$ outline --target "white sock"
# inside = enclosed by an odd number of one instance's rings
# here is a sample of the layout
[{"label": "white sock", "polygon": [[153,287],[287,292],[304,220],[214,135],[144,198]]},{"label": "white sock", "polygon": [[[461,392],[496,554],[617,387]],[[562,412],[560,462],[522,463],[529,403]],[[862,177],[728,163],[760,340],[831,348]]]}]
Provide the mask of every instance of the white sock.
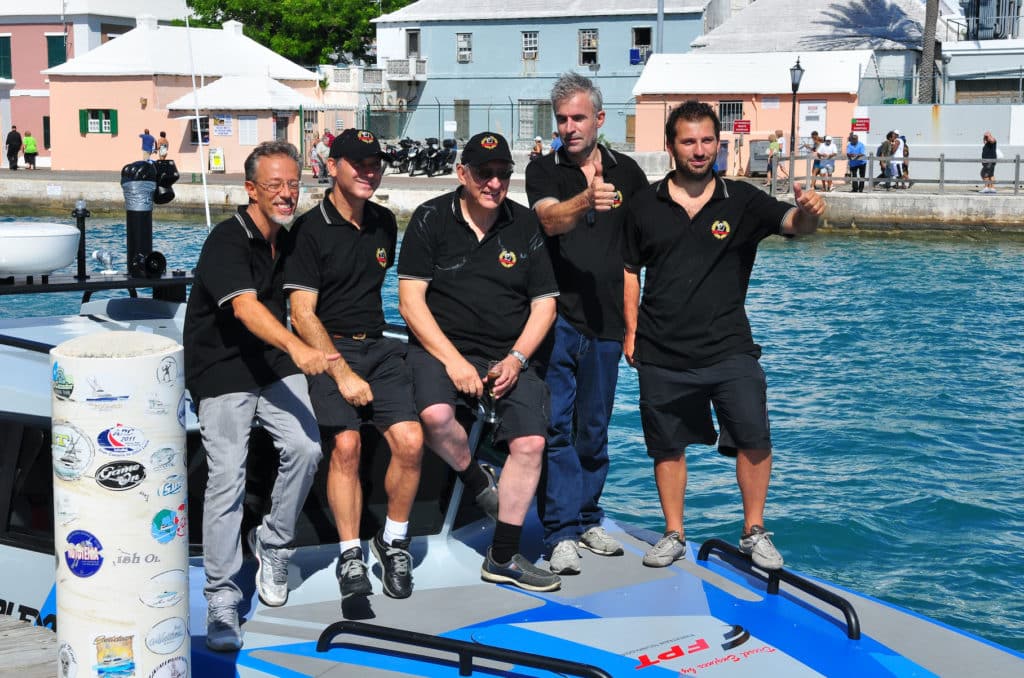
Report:
[{"label": "white sock", "polygon": [[341,554],[348,550],[355,547],[361,547],[361,541],[358,539],[353,539],[351,540],[347,540],[340,542],[339,547]]},{"label": "white sock", "polygon": [[382,538],[385,544],[392,545],[395,539],[405,539],[408,532],[408,521],[404,522],[393,521],[390,517],[387,517],[384,528]]}]

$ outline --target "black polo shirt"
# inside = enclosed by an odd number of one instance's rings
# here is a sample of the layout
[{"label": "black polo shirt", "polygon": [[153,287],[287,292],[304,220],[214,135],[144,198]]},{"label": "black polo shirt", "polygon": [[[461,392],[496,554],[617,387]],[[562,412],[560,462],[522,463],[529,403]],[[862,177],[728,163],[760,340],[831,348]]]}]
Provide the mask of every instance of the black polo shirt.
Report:
[{"label": "black polo shirt", "polygon": [[[620,198],[612,210],[584,215],[572,230],[564,234],[547,238],[559,291],[558,312],[578,331],[588,336],[617,341],[621,341],[624,335],[621,242],[628,206],[634,194],[648,185],[647,177],[632,158],[600,146],[604,179],[615,186]],[[526,172],[526,189],[531,207],[546,197],[565,201],[588,188],[588,182],[581,168],[572,162],[562,149],[529,163]]]},{"label": "black polo shirt", "polygon": [[622,257],[631,270],[647,268],[636,336],[635,358],[641,362],[671,368],[684,369],[711,365],[732,354],[759,353],[760,347],[754,343],[744,305],[759,242],[770,235],[780,234],[785,215],[795,207],[777,200],[750,184],[717,178],[713,196],[692,221],[682,207],[670,198],[667,177],[635,196],[629,216]]},{"label": "black polo shirt", "polygon": [[[255,336],[234,315],[231,300],[242,293],[252,292],[282,324],[285,318],[285,307],[281,284],[280,256],[272,254],[271,247],[247,213],[247,206],[242,206],[234,216],[218,224],[209,234],[203,246],[195,271],[195,278],[188,301],[183,333],[186,383],[194,400],[259,388],[299,371],[288,355]],[[283,228],[278,235],[278,250],[288,234]]]},{"label": "black polo shirt", "polygon": [[558,291],[546,246],[535,213],[508,198],[501,204],[499,218],[482,240],[478,239],[461,212],[460,189],[423,203],[416,209],[404,235],[398,268],[399,279],[430,281],[425,300],[441,330],[462,354],[494,359],[504,358],[526,326],[532,300],[557,296]]},{"label": "black polo shirt", "polygon": [[308,290],[318,294],[316,314],[328,333],[346,335],[383,332],[385,325],[381,293],[387,269],[394,264],[397,238],[397,223],[391,211],[373,202],[366,202],[360,229],[343,218],[329,199],[325,198],[321,203],[301,216],[293,229],[293,245],[285,258],[284,290]]}]

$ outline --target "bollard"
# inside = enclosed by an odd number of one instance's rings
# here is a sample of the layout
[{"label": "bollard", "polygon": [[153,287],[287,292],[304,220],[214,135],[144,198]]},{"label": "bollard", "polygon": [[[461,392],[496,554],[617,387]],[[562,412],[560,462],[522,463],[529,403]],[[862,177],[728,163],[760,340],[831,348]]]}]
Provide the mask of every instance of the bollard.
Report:
[{"label": "bollard", "polygon": [[145,277],[146,268],[145,259],[152,251],[152,213],[157,184],[157,173],[153,163],[138,160],[123,167],[121,173],[121,184],[125,199],[126,215],[126,245],[128,274],[133,277]]},{"label": "bollard", "polygon": [[188,676],[190,671],[186,447],[183,348],[173,340],[157,335],[132,332],[95,333],[64,342],[51,351],[52,428],[56,569],[58,675]]},{"label": "bollard", "polygon": [[84,199],[78,199],[71,214],[76,220],[76,225],[80,233],[77,255],[77,264],[76,279],[83,281],[89,278],[86,269],[86,218],[91,216]]}]

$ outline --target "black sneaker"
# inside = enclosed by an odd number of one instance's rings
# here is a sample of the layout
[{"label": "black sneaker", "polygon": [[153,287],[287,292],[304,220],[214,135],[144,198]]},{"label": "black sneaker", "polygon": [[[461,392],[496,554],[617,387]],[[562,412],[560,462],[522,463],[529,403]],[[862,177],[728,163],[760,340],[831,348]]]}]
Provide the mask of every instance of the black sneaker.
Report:
[{"label": "black sneaker", "polygon": [[336,569],[336,576],[338,580],[342,599],[346,599],[352,596],[366,596],[372,594],[372,586],[368,574],[368,568],[363,559],[361,547],[353,547],[341,554]]},{"label": "black sneaker", "polygon": [[511,560],[505,564],[498,563],[493,559],[489,547],[481,571],[481,577],[486,581],[497,583],[508,583],[527,590],[543,592],[557,590],[560,586],[561,580],[559,576],[535,566],[519,553],[514,554]]},{"label": "black sneaker", "polygon": [[496,473],[494,469],[488,464],[480,464],[480,468],[488,478],[488,487],[476,495],[475,502],[479,508],[485,512],[492,520],[498,521],[498,493]]},{"label": "black sneaker", "polygon": [[380,530],[371,541],[371,550],[381,565],[383,590],[390,597],[398,599],[408,598],[411,594],[413,589],[412,566],[412,558],[409,552],[410,539],[394,539],[391,545],[385,544],[382,537],[384,531]]}]

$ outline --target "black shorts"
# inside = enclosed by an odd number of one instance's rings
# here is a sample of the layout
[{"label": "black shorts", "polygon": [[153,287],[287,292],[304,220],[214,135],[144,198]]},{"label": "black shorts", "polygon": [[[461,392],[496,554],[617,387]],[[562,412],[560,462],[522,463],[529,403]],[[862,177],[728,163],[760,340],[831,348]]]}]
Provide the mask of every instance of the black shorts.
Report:
[{"label": "black shorts", "polygon": [[994,176],[995,163],[983,163],[981,170],[980,175],[982,179],[992,179]]},{"label": "black shorts", "polygon": [[[495,442],[507,442],[513,439],[531,435],[546,436],[550,413],[550,394],[547,386],[532,364],[528,369],[522,371],[514,388],[496,401],[495,410],[500,420],[495,429],[494,438]],[[414,376],[416,408],[421,412],[431,405],[442,403],[454,406],[461,404],[476,412],[478,407],[477,399],[458,392],[448,375],[443,364],[421,347],[410,344],[406,360]],[[476,368],[481,378],[485,375],[488,360],[474,356],[465,357]]]},{"label": "black shorts", "polygon": [[372,423],[384,431],[394,424],[407,421],[418,421],[418,412],[415,406],[411,372],[404,360],[406,345],[399,341],[387,338],[370,338],[363,340],[336,338],[333,343],[351,369],[369,383],[374,399],[369,405],[357,408],[343,398],[334,379],[326,373],[309,377],[310,397],[319,426],[332,435],[342,430],[358,430],[362,423]]},{"label": "black shorts", "polygon": [[[656,459],[681,455],[689,444],[714,444],[718,438],[719,451],[733,457],[738,449],[771,449],[770,429],[766,406],[766,378],[757,358],[747,353],[728,357],[711,366],[683,370],[638,364],[641,420],[649,456]],[[713,403],[722,436],[717,436],[711,414]]]}]

